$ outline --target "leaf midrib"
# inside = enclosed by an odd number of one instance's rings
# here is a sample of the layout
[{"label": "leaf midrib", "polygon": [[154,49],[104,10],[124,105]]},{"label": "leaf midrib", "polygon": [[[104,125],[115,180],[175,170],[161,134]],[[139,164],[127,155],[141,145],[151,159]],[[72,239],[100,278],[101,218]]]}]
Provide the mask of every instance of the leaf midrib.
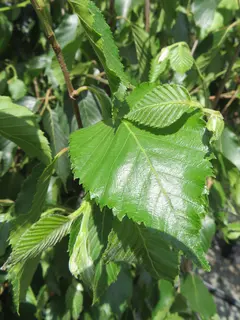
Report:
[{"label": "leaf midrib", "polygon": [[150,168],[154,175],[160,188],[166,199],[169,205],[172,209],[174,209],[173,205],[171,201],[170,197],[169,197],[167,192],[163,186],[159,178],[158,174],[153,165],[145,150],[142,146],[137,137],[131,129],[126,121],[123,120],[122,122],[125,126],[134,139],[141,152],[143,153],[148,163]]},{"label": "leaf midrib", "polygon": [[148,105],[143,107],[141,106],[143,102],[139,102],[136,107],[136,109],[131,110],[130,113],[135,113],[139,111],[141,111],[145,109],[156,107],[167,106],[165,105],[172,107],[171,105],[177,104],[182,105],[188,105],[188,107],[192,107],[201,108],[199,109],[203,108],[202,105],[197,102],[193,101],[185,100],[178,101],[180,100],[170,100],[172,101],[160,102],[162,103],[148,104]]}]

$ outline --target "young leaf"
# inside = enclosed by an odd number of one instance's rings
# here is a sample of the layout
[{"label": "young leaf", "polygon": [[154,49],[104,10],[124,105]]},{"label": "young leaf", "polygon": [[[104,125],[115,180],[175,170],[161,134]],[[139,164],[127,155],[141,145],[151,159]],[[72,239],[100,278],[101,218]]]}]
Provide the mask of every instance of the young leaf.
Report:
[{"label": "young leaf", "polygon": [[162,277],[171,281],[178,275],[178,253],[172,251],[165,241],[162,238],[161,233],[156,230],[139,225],[135,223],[127,218],[124,218],[121,222],[116,218],[113,225],[113,229],[109,235],[108,246],[104,254],[104,258],[107,261],[123,262],[131,264],[138,262],[144,265],[154,278],[159,279]]},{"label": "young leaf", "polygon": [[99,59],[103,66],[107,75],[112,92],[114,93],[118,92],[120,86],[128,86],[129,83],[123,69],[123,66],[120,61],[118,50],[114,42],[111,31],[109,27],[105,21],[100,11],[92,1],[86,0],[68,0],[73,7],[81,22],[90,42],[99,58]]},{"label": "young leaf", "polygon": [[179,73],[183,74],[192,68],[193,64],[193,58],[189,49],[187,45],[183,45],[181,42],[180,44],[173,48],[170,53],[170,63],[173,70]]},{"label": "young leaf", "polygon": [[159,54],[152,60],[151,65],[149,76],[149,82],[152,83],[157,81],[160,76],[166,69],[168,64],[170,52],[170,51],[167,46],[166,48],[163,48]]},{"label": "young leaf", "polygon": [[204,320],[211,319],[216,313],[216,306],[213,299],[212,295],[210,294],[208,290],[205,286],[202,281],[198,276],[191,274],[189,274],[186,278],[181,286],[181,291],[182,295],[186,298],[192,310],[199,313],[203,318]]},{"label": "young leaf", "polygon": [[70,216],[63,216],[55,214],[56,215],[52,215],[43,217],[37,222],[30,227],[20,238],[17,243],[13,248],[13,250],[9,258],[8,263],[10,265],[14,265],[20,262],[23,262],[29,259],[37,257],[41,253],[48,248],[53,246],[69,233],[71,225],[73,221]]},{"label": "young leaf", "polygon": [[22,148],[29,156],[36,157],[42,162],[47,165],[51,162],[51,152],[49,147],[48,142],[43,133],[39,128],[36,119],[35,115],[25,107],[20,106],[12,103],[11,99],[8,97],[0,97],[0,134],[6,138],[12,141]]},{"label": "young leaf", "polygon": [[66,294],[66,306],[67,308],[70,312],[73,320],[78,320],[81,312],[82,312],[83,308],[83,292],[82,294],[83,289],[82,284],[74,281],[73,282],[69,287]]},{"label": "young leaf", "polygon": [[73,275],[77,278],[80,276],[84,283],[91,287],[92,287],[94,281],[96,264],[100,258],[102,252],[106,246],[107,238],[111,228],[111,216],[107,209],[103,209],[102,214],[97,207],[87,203],[84,212],[82,219],[80,223],[76,223],[73,227],[71,231],[69,247],[70,255],[69,268]]},{"label": "young leaf", "polygon": [[[65,134],[62,129],[59,118],[58,113],[54,110],[53,110],[49,108],[48,109],[45,113],[43,119],[43,123],[44,127],[50,138],[52,152],[54,156],[63,149],[67,147],[68,145],[68,140]],[[70,173],[70,164],[69,159],[67,154],[65,153],[66,154],[62,155],[56,163],[56,171],[65,186],[68,177]]]},{"label": "young leaf", "polygon": [[13,100],[16,101],[22,98],[26,95],[27,91],[27,89],[24,82],[21,80],[14,77],[14,78],[8,81],[8,88],[10,93]]},{"label": "young leaf", "polygon": [[[126,214],[136,222],[142,222],[148,227],[157,229],[169,235],[169,239],[182,250],[189,253],[208,270],[208,267],[200,241],[201,217],[204,212],[202,193],[204,189],[206,177],[211,175],[210,163],[205,157],[208,151],[202,141],[205,130],[205,124],[200,118],[201,114],[197,113],[186,120],[186,118],[165,129],[148,131],[142,130],[125,120],[120,124],[118,128],[114,128],[102,122],[90,127],[73,133],[70,142],[70,153],[74,174],[97,201],[102,206],[106,205],[111,208],[115,208],[120,218]],[[101,164],[101,170],[99,170],[99,164]]]},{"label": "young leaf", "polygon": [[145,94],[143,97],[143,89],[142,84],[140,87],[135,89],[132,94],[134,98],[128,97],[127,101],[130,102],[130,111],[125,117],[125,118],[143,125],[149,126],[155,128],[162,128],[167,127],[175,122],[182,117],[184,113],[192,113],[195,109],[203,107],[197,102],[192,100],[189,94],[186,89],[180,86],[176,85],[166,85],[158,86],[150,91],[150,90],[144,92]]}]

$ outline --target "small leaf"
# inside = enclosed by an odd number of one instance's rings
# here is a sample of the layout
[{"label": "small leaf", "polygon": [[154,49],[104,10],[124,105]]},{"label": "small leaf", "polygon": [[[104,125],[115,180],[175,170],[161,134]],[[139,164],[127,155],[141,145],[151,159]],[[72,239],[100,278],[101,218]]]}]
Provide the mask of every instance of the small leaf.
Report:
[{"label": "small leaf", "polygon": [[202,281],[198,276],[189,273],[181,286],[181,291],[182,295],[186,298],[190,307],[193,311],[198,312],[205,320],[212,319],[210,318],[216,314],[216,306],[215,304],[212,296],[207,289]]},{"label": "small leaf", "polygon": [[16,101],[22,98],[26,95],[27,91],[27,89],[23,81],[14,77],[12,79],[8,81],[8,88],[10,93],[13,100]]},{"label": "small leaf", "polygon": [[159,54],[152,60],[151,65],[150,71],[149,78],[150,83],[156,82],[162,73],[166,70],[168,63],[169,59],[170,51],[168,47],[164,48],[163,48]]},{"label": "small leaf", "polygon": [[[144,125],[156,128],[163,128],[168,126],[172,124],[178,120],[185,113],[189,113],[193,112],[197,108],[203,108],[200,104],[192,100],[189,94],[186,89],[180,86],[176,85],[168,85],[158,86],[150,91],[150,90],[144,92],[144,97],[143,94],[143,89],[142,85],[136,89],[132,92],[133,97],[130,96],[127,100],[129,104],[130,100],[130,111],[125,117],[125,118],[138,123]],[[140,94],[142,94],[143,98],[139,99],[141,97]]]},{"label": "small leaf", "polygon": [[198,26],[203,29],[208,29],[211,25],[213,22],[215,11],[217,7],[218,3],[218,0],[194,0],[192,4],[192,10],[195,21]]},{"label": "small leaf", "polygon": [[211,139],[211,141],[215,141],[220,139],[221,136],[224,129],[224,119],[220,112],[216,111],[213,111],[208,119],[207,125],[206,126],[209,131],[213,132],[213,136]]},{"label": "small leaf", "polygon": [[171,48],[170,59],[170,63],[173,70],[179,73],[183,74],[192,68],[193,64],[193,58],[189,49],[187,45],[188,44],[184,45],[181,43],[175,47],[172,50]]},{"label": "small leaf", "polygon": [[36,119],[35,115],[25,107],[20,106],[12,103],[11,99],[8,97],[0,97],[0,134],[6,138],[12,141],[22,148],[29,156],[36,157],[42,162],[47,165],[51,162],[51,152],[49,147],[48,142],[43,133],[39,128]]},{"label": "small leaf", "polygon": [[80,283],[73,281],[73,282],[69,287],[66,294],[66,304],[67,310],[69,310],[71,314],[73,320],[78,320],[81,312],[82,312],[83,308],[83,292],[82,294],[83,289],[82,285]]}]

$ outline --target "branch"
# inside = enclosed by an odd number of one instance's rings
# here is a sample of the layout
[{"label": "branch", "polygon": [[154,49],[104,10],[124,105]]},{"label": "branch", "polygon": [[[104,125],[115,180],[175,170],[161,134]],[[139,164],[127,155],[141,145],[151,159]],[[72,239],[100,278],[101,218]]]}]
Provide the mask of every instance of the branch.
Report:
[{"label": "branch", "polygon": [[150,0],[145,0],[145,28],[146,32],[148,32],[149,34],[150,28]]},{"label": "branch", "polygon": [[45,8],[45,5],[44,0],[31,0],[32,5],[37,14],[38,17],[42,24],[45,33],[48,40],[54,51],[64,76],[65,81],[70,99],[72,100],[73,107],[78,126],[80,128],[82,127],[82,123],[79,111],[77,102],[74,97],[74,89],[71,81],[69,72],[60,46],[57,40],[50,24],[48,14]]},{"label": "branch", "polygon": [[239,55],[240,51],[240,43],[239,43],[236,49],[233,57],[231,61],[230,62],[224,77],[221,83],[218,91],[216,95],[216,97],[213,103],[213,109],[215,109],[220,99],[221,95],[223,92],[226,84],[229,79],[232,69]]}]

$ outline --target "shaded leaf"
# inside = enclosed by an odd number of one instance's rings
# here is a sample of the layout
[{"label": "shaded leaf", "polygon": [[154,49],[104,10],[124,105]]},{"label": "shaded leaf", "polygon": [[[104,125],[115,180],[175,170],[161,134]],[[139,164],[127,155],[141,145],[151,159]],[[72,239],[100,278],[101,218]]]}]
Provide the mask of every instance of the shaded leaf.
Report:
[{"label": "shaded leaf", "polygon": [[46,165],[50,163],[51,159],[51,154],[48,142],[43,133],[39,128],[36,119],[35,115],[25,107],[20,106],[12,103],[11,99],[8,97],[0,97],[0,134],[6,138],[12,141],[22,148],[29,156],[36,157],[42,162]]},{"label": "shaded leaf", "polygon": [[170,280],[174,279],[178,273],[178,253],[172,251],[165,241],[161,238],[161,233],[155,230],[139,225],[124,217],[123,221],[115,220],[113,225],[113,229],[109,235],[108,246],[104,255],[107,261],[123,262],[131,264],[137,262],[144,265],[154,278],[159,279],[163,277]]},{"label": "shaded leaf", "polygon": [[13,100],[16,101],[22,98],[26,95],[27,91],[27,89],[24,82],[21,80],[14,77],[14,78],[8,81],[8,88],[10,93]]},{"label": "shaded leaf", "polygon": [[153,311],[152,318],[154,320],[165,320],[169,312],[175,298],[175,291],[173,285],[169,282],[165,280],[160,280],[159,282],[160,298],[156,306]]},{"label": "shaded leaf", "polygon": [[206,29],[210,27],[213,21],[215,12],[216,9],[218,4],[218,0],[194,0],[192,4],[192,10],[196,24],[203,29]]}]

